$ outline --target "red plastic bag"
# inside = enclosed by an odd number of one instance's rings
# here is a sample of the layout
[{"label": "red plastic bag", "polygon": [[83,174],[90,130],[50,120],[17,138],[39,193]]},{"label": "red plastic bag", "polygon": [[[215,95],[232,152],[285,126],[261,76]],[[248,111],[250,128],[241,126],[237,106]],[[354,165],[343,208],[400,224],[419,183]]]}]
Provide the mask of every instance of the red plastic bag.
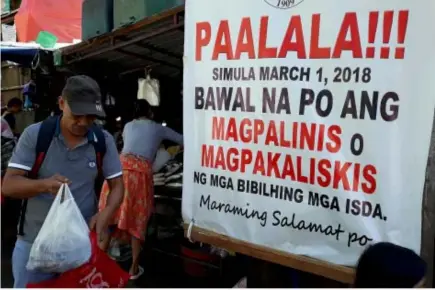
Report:
[{"label": "red plastic bag", "polygon": [[98,245],[95,232],[91,232],[90,236],[92,244],[92,255],[89,262],[75,269],[65,272],[55,279],[38,283],[27,284],[27,288],[121,288],[125,287],[129,280],[130,276],[128,273],[121,269],[119,265],[114,261],[104,252],[98,247]]}]

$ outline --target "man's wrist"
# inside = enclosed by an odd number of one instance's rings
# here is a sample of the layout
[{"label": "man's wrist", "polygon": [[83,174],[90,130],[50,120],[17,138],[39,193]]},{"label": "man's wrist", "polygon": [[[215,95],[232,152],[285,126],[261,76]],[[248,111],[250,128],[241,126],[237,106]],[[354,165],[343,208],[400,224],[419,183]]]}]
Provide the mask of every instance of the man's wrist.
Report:
[{"label": "man's wrist", "polygon": [[45,179],[37,179],[36,181],[36,185],[38,189],[38,192],[41,193],[46,193],[50,191],[50,188],[48,188],[47,184]]}]

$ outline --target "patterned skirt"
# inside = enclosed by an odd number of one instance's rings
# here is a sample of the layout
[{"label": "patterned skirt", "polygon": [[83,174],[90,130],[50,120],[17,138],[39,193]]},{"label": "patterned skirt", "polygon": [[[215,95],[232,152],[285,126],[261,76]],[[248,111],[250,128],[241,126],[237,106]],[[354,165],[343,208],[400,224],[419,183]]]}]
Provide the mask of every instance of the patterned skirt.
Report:
[{"label": "patterned skirt", "polygon": [[[154,191],[153,178],[152,163],[144,158],[129,154],[121,154],[120,158],[123,169],[123,175],[125,191],[123,202],[113,219],[112,225],[116,225],[116,229],[112,234],[112,236],[121,240],[129,241],[129,238],[133,237],[141,240],[145,240],[148,221],[154,211]],[[101,210],[105,208],[109,192],[109,188],[106,181],[103,186],[99,202],[99,209]]]}]

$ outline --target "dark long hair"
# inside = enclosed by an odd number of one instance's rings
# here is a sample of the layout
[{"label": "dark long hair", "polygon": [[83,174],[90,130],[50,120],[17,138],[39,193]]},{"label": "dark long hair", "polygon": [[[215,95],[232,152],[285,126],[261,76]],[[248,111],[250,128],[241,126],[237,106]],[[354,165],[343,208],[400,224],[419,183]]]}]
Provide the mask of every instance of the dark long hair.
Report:
[{"label": "dark long hair", "polygon": [[141,100],[136,100],[135,105],[134,117],[135,119],[143,117],[151,119],[153,114],[152,113],[151,107],[147,100],[141,99],[139,99]]}]

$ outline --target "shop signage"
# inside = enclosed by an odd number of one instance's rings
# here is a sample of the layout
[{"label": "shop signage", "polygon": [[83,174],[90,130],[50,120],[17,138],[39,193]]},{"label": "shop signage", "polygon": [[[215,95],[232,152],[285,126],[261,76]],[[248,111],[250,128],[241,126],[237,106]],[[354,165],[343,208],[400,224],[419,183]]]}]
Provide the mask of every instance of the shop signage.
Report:
[{"label": "shop signage", "polygon": [[185,143],[183,205],[184,223],[236,240],[289,254],[308,256],[335,264],[353,266],[366,246],[377,241],[389,241],[421,252],[422,199],[435,104],[435,33],[431,30],[435,25],[435,1],[380,0],[350,1],[346,0],[326,1],[284,1],[290,9],[275,9],[279,1],[263,0],[192,0],[186,2],[184,77],[184,137]]}]

